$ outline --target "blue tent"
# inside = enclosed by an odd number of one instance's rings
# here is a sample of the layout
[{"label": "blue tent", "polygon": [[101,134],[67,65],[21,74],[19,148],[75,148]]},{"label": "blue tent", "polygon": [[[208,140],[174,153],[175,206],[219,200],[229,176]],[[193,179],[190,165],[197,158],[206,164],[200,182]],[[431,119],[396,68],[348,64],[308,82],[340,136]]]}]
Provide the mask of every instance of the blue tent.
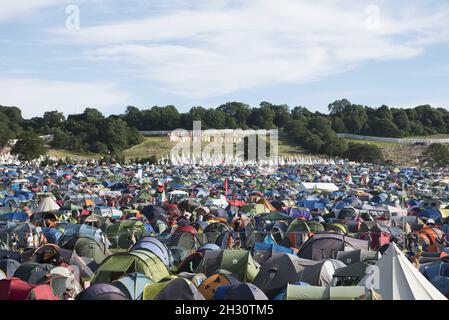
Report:
[{"label": "blue tent", "polygon": [[436,221],[437,220],[442,218],[441,214],[439,210],[434,208],[426,208],[419,213],[419,217],[422,218],[432,219]]},{"label": "blue tent", "polygon": [[303,207],[310,209],[325,209],[325,206],[321,201],[317,200],[313,200],[305,199],[307,200],[302,200],[298,201],[298,206]]},{"label": "blue tent", "polygon": [[436,288],[444,295],[447,297],[449,294],[449,278],[447,277],[441,276],[437,276],[431,280],[432,285]]},{"label": "blue tent", "polygon": [[[287,208],[287,213],[290,217],[295,218],[303,218],[309,220],[313,219],[312,218],[311,211],[293,207],[288,209]],[[324,209],[324,204],[323,207]]]},{"label": "blue tent", "polygon": [[81,225],[79,224],[68,224],[65,228],[63,233],[59,240],[61,246],[62,245],[71,240],[82,237],[89,238],[97,242],[102,243],[104,238],[102,237],[103,233],[100,229],[94,227],[86,224]]},{"label": "blue tent", "polygon": [[9,213],[1,214],[0,216],[0,220],[4,220],[17,221],[24,222],[28,220],[28,215],[22,212],[16,212],[14,213]]},{"label": "blue tent", "polygon": [[158,256],[165,265],[169,268],[173,265],[173,257],[170,251],[166,245],[162,243],[159,239],[154,237],[147,236],[140,239],[134,244],[130,250],[131,251],[140,249],[147,250],[153,253]]},{"label": "blue tent", "polygon": [[43,227],[42,230],[42,232],[48,241],[53,244],[58,244],[60,239],[62,235],[62,232],[54,228]]},{"label": "blue tent", "polygon": [[198,248],[197,251],[201,251],[214,250],[221,250],[221,248],[217,245],[213,243],[205,243],[205,244]]}]

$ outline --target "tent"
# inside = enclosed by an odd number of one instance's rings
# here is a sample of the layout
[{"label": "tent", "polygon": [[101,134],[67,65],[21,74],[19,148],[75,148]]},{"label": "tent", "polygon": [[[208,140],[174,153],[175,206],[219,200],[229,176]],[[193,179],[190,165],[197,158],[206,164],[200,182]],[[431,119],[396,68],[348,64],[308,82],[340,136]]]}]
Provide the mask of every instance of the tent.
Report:
[{"label": "tent", "polygon": [[169,275],[169,272],[167,268],[160,258],[152,252],[145,250],[135,250],[128,252],[114,254],[106,258],[95,272],[95,274],[91,282],[94,283],[109,283],[120,278],[121,277],[134,272],[141,273],[148,277],[153,281],[157,281]]},{"label": "tent", "polygon": [[53,198],[49,197],[45,197],[47,198],[42,199],[38,206],[35,210],[34,213],[42,213],[58,211],[60,208],[60,207]]},{"label": "tent", "polygon": [[239,281],[231,274],[226,272],[222,272],[213,275],[204,280],[198,287],[198,289],[203,296],[207,300],[211,300],[216,292],[217,288],[221,286],[232,285],[239,283]]},{"label": "tent", "polygon": [[125,296],[120,289],[110,284],[106,284],[102,283],[103,284],[95,284],[89,287],[76,296],[75,300],[128,300]]},{"label": "tent", "polygon": [[336,258],[338,251],[344,251],[352,249],[364,249],[368,250],[368,241],[358,239],[334,233],[319,233],[314,235],[304,243],[299,253],[299,257],[306,259],[317,260],[322,260],[330,258]]},{"label": "tent", "polygon": [[43,264],[33,262],[25,263],[20,265],[16,270],[13,276],[22,280],[29,283],[34,284],[41,284],[47,282],[47,275],[50,270],[54,268],[54,266],[50,264]]},{"label": "tent", "polygon": [[371,284],[374,279],[374,284],[378,286],[374,288],[385,300],[446,300],[446,297],[439,292],[413,265],[398,248],[395,243],[391,243],[388,249],[375,265],[378,269],[377,273],[367,275],[360,281],[359,285],[364,285]]},{"label": "tent", "polygon": [[306,282],[312,286],[330,286],[332,282],[332,278],[335,272],[336,267],[331,260],[327,260],[323,261],[311,261],[307,263],[310,264],[306,266],[301,270],[299,272],[296,281]]},{"label": "tent", "polygon": [[21,264],[17,261],[12,259],[1,259],[0,262],[0,270],[4,272],[4,273],[8,278],[13,276],[16,270],[17,270],[20,265]]},{"label": "tent", "polygon": [[287,287],[287,300],[357,300],[362,299],[362,297],[367,296],[366,292],[366,288],[362,286],[338,287],[328,287],[306,286],[295,285],[289,284]]},{"label": "tent", "polygon": [[263,292],[263,291],[256,286],[250,283],[244,282],[237,284],[231,285],[218,287],[214,295],[214,300],[268,300],[268,298]]},{"label": "tent", "polygon": [[195,286],[188,280],[183,278],[177,278],[168,282],[166,286],[158,293],[155,300],[181,300],[185,301],[198,300],[205,300],[205,299]]},{"label": "tent", "polygon": [[131,247],[130,251],[142,249],[143,250],[147,250],[155,254],[163,261],[165,265],[169,268],[173,265],[174,260],[170,250],[169,250],[167,246],[158,239],[154,237],[147,236],[140,239]]},{"label": "tent", "polygon": [[111,283],[116,287],[119,288],[123,293],[129,300],[142,300],[142,297],[145,285],[153,283],[153,281],[149,278],[143,274],[139,273],[131,273]]},{"label": "tent", "polygon": [[30,291],[33,287],[33,285],[29,283],[18,278],[9,278],[0,280],[0,300],[26,300]]},{"label": "tent", "polygon": [[268,297],[272,298],[278,294],[281,290],[285,288],[288,283],[298,282],[300,277],[299,275],[300,271],[304,269],[301,259],[296,256],[291,254],[282,253],[272,257],[263,263],[258,274],[252,283],[262,290]]},{"label": "tent", "polygon": [[92,239],[99,243],[103,243],[104,239],[104,235],[101,229],[91,226],[84,224],[69,224],[64,226],[64,230],[63,234],[59,239],[59,245],[62,247],[69,248],[69,249],[73,248],[75,244],[78,239],[83,237]]},{"label": "tent", "polygon": [[208,277],[216,273],[220,270],[226,270],[232,273],[237,277],[239,281],[252,281],[256,276],[260,268],[259,264],[252,259],[250,251],[244,250],[226,250],[220,251],[217,250],[213,251],[206,251],[195,273],[203,273]]},{"label": "tent", "polygon": [[79,257],[86,257],[90,258],[94,260],[96,264],[100,264],[105,258],[111,254],[104,244],[96,241],[90,238],[81,237],[77,239],[73,248],[76,253]]},{"label": "tent", "polygon": [[106,234],[108,238],[111,242],[113,248],[127,249],[132,245],[131,238],[132,234],[134,233],[136,237],[137,237],[145,233],[145,229],[143,223],[137,220],[126,220],[114,224],[110,224],[106,229]]},{"label": "tent", "polygon": [[277,255],[286,253],[291,254],[295,253],[294,252],[292,248],[288,248],[274,243],[258,242],[257,241],[254,245],[253,252],[253,257],[257,262],[262,264],[263,263],[270,258]]},{"label": "tent", "polygon": [[340,189],[333,183],[309,183],[303,182],[299,185],[298,190],[301,192],[309,192],[320,191],[330,193],[338,191]]}]

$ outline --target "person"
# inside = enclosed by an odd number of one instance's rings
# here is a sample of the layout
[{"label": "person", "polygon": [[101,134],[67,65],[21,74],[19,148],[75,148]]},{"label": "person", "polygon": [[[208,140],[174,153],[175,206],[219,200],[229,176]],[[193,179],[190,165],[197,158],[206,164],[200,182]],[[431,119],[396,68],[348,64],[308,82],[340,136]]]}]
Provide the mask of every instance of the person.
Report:
[{"label": "person", "polygon": [[34,248],[34,238],[32,234],[33,233],[27,233],[26,236],[25,241],[26,239],[26,247],[29,248]]},{"label": "person", "polygon": [[233,235],[229,233],[228,235],[227,242],[227,248],[230,249],[234,249],[234,240],[232,236]]},{"label": "person", "polygon": [[236,250],[240,250],[241,248],[241,240],[239,235],[237,235],[235,242],[235,248]]},{"label": "person", "polygon": [[18,241],[19,241],[18,237],[16,233],[15,232],[12,236],[11,240],[12,246],[13,251],[16,251],[18,248]]}]

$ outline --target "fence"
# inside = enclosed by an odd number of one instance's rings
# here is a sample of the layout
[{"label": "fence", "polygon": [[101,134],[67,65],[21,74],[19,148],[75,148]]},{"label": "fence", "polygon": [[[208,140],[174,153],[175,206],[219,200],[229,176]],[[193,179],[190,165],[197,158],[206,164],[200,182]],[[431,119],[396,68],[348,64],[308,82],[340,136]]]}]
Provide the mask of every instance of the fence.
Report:
[{"label": "fence", "polygon": [[440,144],[449,144],[449,139],[429,139],[399,138],[376,137],[372,136],[365,136],[345,133],[336,134],[341,138],[352,139],[357,140],[361,140],[377,142],[395,143],[404,144],[414,144],[418,143],[423,144],[431,144],[435,143]]},{"label": "fence", "polygon": [[141,134],[145,136],[162,136],[167,135],[172,131],[168,130],[162,130],[158,131],[140,131]]}]

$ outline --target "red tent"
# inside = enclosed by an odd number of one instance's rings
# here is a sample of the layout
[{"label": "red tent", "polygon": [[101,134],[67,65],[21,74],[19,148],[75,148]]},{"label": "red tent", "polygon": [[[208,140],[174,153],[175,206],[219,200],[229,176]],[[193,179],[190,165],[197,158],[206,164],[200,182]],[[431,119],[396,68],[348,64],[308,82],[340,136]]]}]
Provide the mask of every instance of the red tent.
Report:
[{"label": "red tent", "polygon": [[34,286],[18,278],[8,278],[0,280],[0,300],[26,300],[29,293],[33,288]]},{"label": "red tent", "polygon": [[176,228],[175,233],[187,232],[192,234],[193,235],[197,234],[197,230],[192,226],[188,225],[183,225]]},{"label": "red tent", "polygon": [[59,296],[54,295],[52,288],[48,285],[44,284],[43,285],[39,285],[32,289],[29,293],[27,300],[59,300]]}]

